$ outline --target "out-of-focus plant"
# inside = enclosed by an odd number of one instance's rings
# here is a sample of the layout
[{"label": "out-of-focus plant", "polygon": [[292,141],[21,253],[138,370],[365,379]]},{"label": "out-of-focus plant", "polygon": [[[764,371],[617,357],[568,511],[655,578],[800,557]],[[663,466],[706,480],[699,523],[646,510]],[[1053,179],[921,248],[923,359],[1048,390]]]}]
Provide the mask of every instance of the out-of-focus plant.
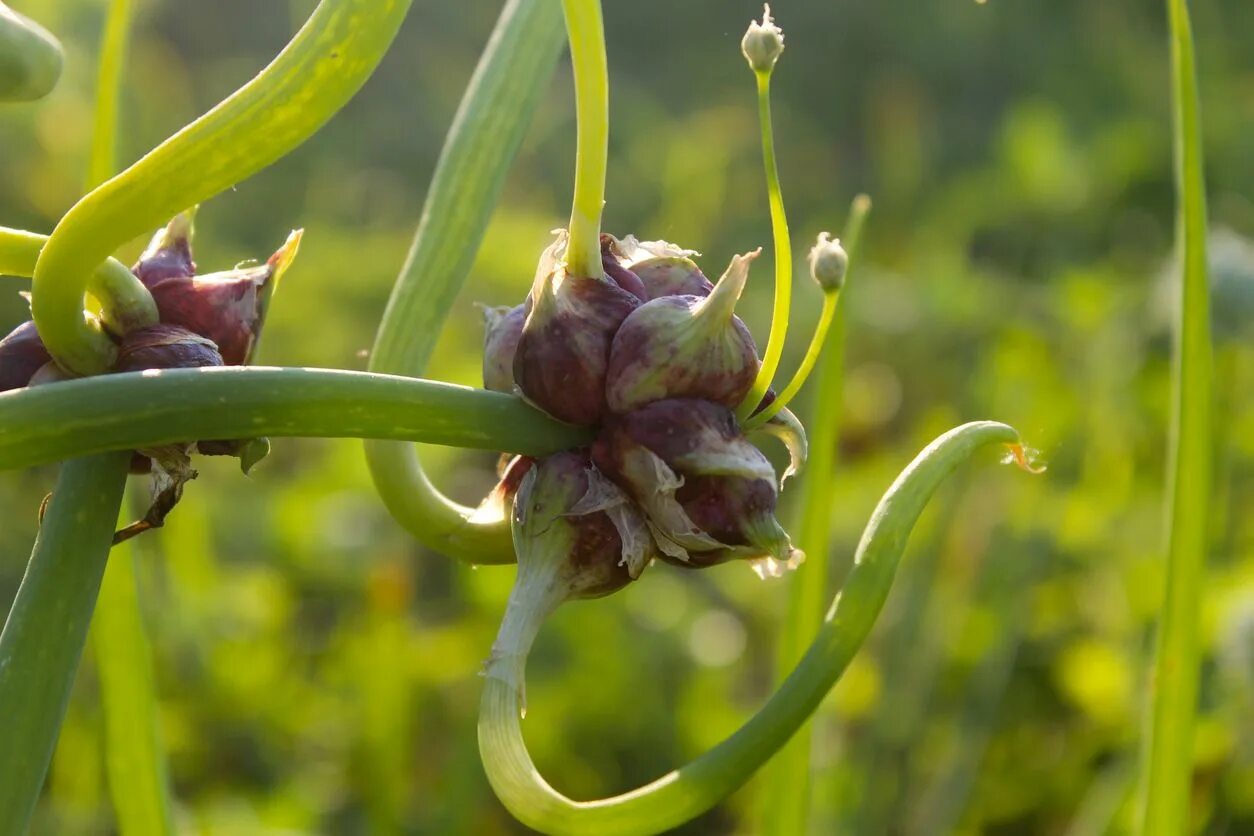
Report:
[{"label": "out-of-focus plant", "polygon": [[[10,468],[65,460],[24,579],[0,640],[0,714],[17,733],[0,759],[0,831],[23,829],[42,783],[108,558],[127,469],[146,468],[154,473],[154,510],[143,528],[159,525],[192,474],[191,455],[224,451],[250,460],[261,436],[363,437],[379,494],[398,520],[429,546],[470,563],[518,563],[517,581],[486,671],[478,738],[489,782],[523,823],[550,832],[647,833],[674,827],[714,805],[746,780],[802,728],[862,645],[885,600],[910,531],[932,494],[954,469],[982,447],[1005,445],[1019,465],[1032,467],[1014,429],[991,421],[967,423],[937,437],[893,482],[870,519],[840,593],[824,615],[821,560],[799,570],[780,655],[782,684],[761,711],[726,741],[649,785],[616,797],[576,803],[551,788],[537,772],[520,734],[526,657],[545,617],[566,600],[611,594],[657,562],[697,569],[745,558],[767,576],[798,565],[801,554],[774,514],[782,481],[749,436],[775,435],[790,447],[789,477],[806,461],[806,434],[787,406],[817,366],[820,380],[797,542],[814,556],[824,552],[840,390],[841,297],[868,202],[856,199],[840,243],[822,235],[810,255],[810,273],[825,292],[819,325],[797,373],[774,391],[789,321],[793,258],[770,115],[770,79],[783,50],[783,34],[767,13],[750,27],[741,46],[756,79],[775,268],[774,308],[763,358],[734,310],[757,252],[735,257],[718,283],[707,281],[690,249],[601,232],[608,156],[608,73],[599,1],[509,0],[448,137],[411,250],[380,328],[369,372],[246,367],[273,286],[294,255],[294,244],[261,269],[199,276],[190,252],[190,210],[293,150],[342,107],[379,64],[408,9],[406,0],[323,0],[287,48],[257,77],[126,170],[109,179],[129,3],[118,0],[105,38],[90,190],[47,236],[0,228],[0,272],[32,276],[32,321],[1,342],[0,465]],[[484,391],[420,379],[485,229],[503,180],[555,64],[564,19],[572,57],[578,129],[574,194],[569,224],[543,254],[526,300],[488,313]],[[1172,0],[1184,286],[1172,558],[1156,717],[1191,716],[1196,687],[1195,621],[1206,468],[1205,284],[1200,149],[1185,5]],[[54,84],[60,55],[50,37],[0,4],[0,98],[37,99]],[[451,502],[428,480],[410,441],[504,452],[499,485],[477,509]],[[1182,823],[1188,732],[1158,721],[1151,750],[1146,829]],[[782,760],[767,803],[769,829],[795,833],[806,821],[807,748],[800,744]],[[126,830],[169,829],[159,756],[147,723],[142,731],[148,807],[119,815]],[[133,597],[119,586],[103,625],[102,654],[123,636],[138,636]],[[153,244],[132,271],[110,257],[120,245],[156,228]],[[106,700],[117,697],[123,669],[105,667]]]}]

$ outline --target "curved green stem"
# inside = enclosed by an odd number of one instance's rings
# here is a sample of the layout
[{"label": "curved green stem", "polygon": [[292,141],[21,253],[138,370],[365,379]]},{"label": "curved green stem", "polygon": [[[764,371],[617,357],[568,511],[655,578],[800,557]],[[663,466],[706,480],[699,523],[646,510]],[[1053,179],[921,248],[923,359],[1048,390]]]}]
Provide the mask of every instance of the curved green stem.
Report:
[{"label": "curved green stem", "polygon": [[[824,597],[827,593],[832,514],[835,497],[834,481],[843,398],[845,325],[844,306],[838,306],[835,325],[826,338],[808,422],[811,435],[806,469],[800,478],[799,493],[795,498],[797,546],[814,557],[790,575],[789,601],[777,647],[776,670],[778,680],[783,681],[797,664],[821,623]],[[785,836],[805,832],[809,816],[810,738],[807,725],[773,760],[765,775],[761,825],[764,833]],[[871,201],[863,194],[854,199],[842,236],[849,259],[847,282],[856,266],[861,232]]]},{"label": "curved green stem", "polygon": [[737,409],[737,417],[743,421],[755,410],[771,384],[780,362],[786,341],[791,303],[792,260],[790,236],[780,184],[775,152],[770,100],[770,71],[755,71],[757,86],[762,146],[775,253],[775,287],[771,327],[761,367],[752,387]]},{"label": "curved green stem", "polygon": [[339,370],[253,367],[215,367],[108,375],[0,393],[0,469],[36,465],[97,452],[157,446],[181,441],[257,437],[346,437],[408,440],[538,456],[588,442],[587,431],[561,424],[510,395],[417,379]]},{"label": "curved green stem", "polygon": [[[482,240],[508,170],[553,73],[563,39],[561,9],[554,0],[508,0],[467,90],[444,144],[410,252],[391,295],[370,356],[370,371],[417,376],[424,374],[442,325],[450,314]],[[503,563],[515,560],[508,521],[490,522],[473,519],[473,510],[447,499],[427,478],[413,444],[369,440],[364,447],[376,488],[392,515],[412,534],[430,548],[471,563]]]},{"label": "curved green stem", "polygon": [[577,130],[576,170],[566,260],[567,271],[576,276],[594,277],[603,275],[600,242],[600,225],[604,202],[609,137],[608,71],[600,0],[562,0],[570,46],[576,98]]},{"label": "curved green stem", "polygon": [[956,428],[936,439],[903,471],[878,504],[858,546],[853,569],[804,658],[764,707],[732,736],[691,763],[642,788],[611,798],[588,802],[573,802],[550,787],[536,770],[522,739],[518,690],[500,678],[487,678],[481,705],[479,736],[482,760],[494,790],[511,812],[527,825],[548,833],[644,834],[665,831],[701,814],[742,784],[779,749],[818,707],[869,633],[886,598],[909,533],[922,510],[941,482],[976,450],[990,444],[1017,444],[1019,435],[1009,426],[993,422],[975,422]]},{"label": "curved green stem", "polygon": [[0,1],[0,102],[35,101],[47,95],[55,88],[63,67],[63,52],[57,39],[40,25],[13,11],[4,3]]},{"label": "curved green stem", "polygon": [[[150,293],[125,265],[113,258],[109,258],[92,273],[87,284],[87,292],[102,302],[107,326],[116,333],[124,333],[131,329],[156,323],[158,317],[156,307]],[[9,275],[28,278],[33,276],[40,253],[49,237],[36,233],[0,227],[0,275]]]},{"label": "curved green stem", "polygon": [[[810,376],[823,352],[833,347],[828,335],[840,309],[840,300],[844,297],[841,289],[825,292],[819,321],[802,362],[787,385],[769,405],[743,422],[744,431],[749,432],[763,425],[789,404]],[[870,207],[870,200],[864,195],[860,195],[853,201],[842,239],[851,260],[858,243],[866,214]]]},{"label": "curved green stem", "polygon": [[1201,654],[1198,635],[1198,616],[1204,578],[1212,471],[1212,362],[1206,246],[1207,219],[1202,135],[1192,34],[1186,0],[1167,0],[1171,38],[1175,149],[1176,235],[1181,286],[1175,333],[1171,442],[1168,450],[1170,503],[1165,596],[1159,627],[1152,692],[1152,713],[1142,772],[1141,834],[1182,833],[1189,831],[1194,717],[1196,711]]},{"label": "curved green stem", "polygon": [[41,789],[69,698],[111,543],[131,453],[122,452],[68,462],[63,466],[24,577],[0,638],[0,717],[4,718],[4,747],[0,762],[0,833],[23,834]]},{"label": "curved green stem", "polygon": [[122,243],[164,224],[172,215],[221,192],[277,160],[308,138],[345,104],[371,74],[392,41],[411,0],[322,0],[305,25],[272,63],[227,99],[157,147],[142,159],[80,200],[61,220],[40,257],[34,276],[33,313],[43,340],[61,365],[80,374],[96,374],[109,368],[117,350],[97,325],[84,316],[82,299],[88,275]]}]

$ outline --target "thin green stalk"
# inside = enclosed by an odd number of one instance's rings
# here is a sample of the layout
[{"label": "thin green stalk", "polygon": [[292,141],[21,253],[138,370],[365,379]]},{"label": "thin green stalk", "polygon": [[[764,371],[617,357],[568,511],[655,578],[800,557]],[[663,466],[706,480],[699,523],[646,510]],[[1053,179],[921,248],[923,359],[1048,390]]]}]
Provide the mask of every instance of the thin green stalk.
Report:
[{"label": "thin green stalk", "polygon": [[51,93],[59,79],[63,64],[63,52],[57,39],[41,26],[12,10],[4,3],[0,1],[0,102],[22,102],[38,100]]},{"label": "thin green stalk", "polygon": [[84,197],[61,219],[40,257],[34,276],[33,313],[43,340],[61,365],[82,375],[106,371],[117,350],[97,324],[84,316],[83,298],[87,276],[121,244],[164,224],[171,216],[193,204],[203,202],[277,160],[307,139],[346,103],[371,74],[393,40],[411,0],[322,0],[302,29],[272,63],[232,95],[131,166]]},{"label": "thin green stalk", "polygon": [[87,186],[90,190],[116,173],[117,140],[122,83],[134,12],[133,0],[110,0],[97,67],[97,96],[95,106],[93,134],[88,163]]},{"label": "thin green stalk", "polygon": [[768,340],[759,372],[751,389],[737,409],[737,416],[742,422],[754,411],[770,386],[780,363],[786,341],[791,304],[792,259],[790,235],[780,184],[775,152],[770,100],[770,70],[755,70],[757,86],[762,147],[772,227],[775,262],[775,286],[772,319]]},{"label": "thin green stalk", "polygon": [[549,833],[644,834],[665,831],[699,815],[742,784],[807,720],[839,677],[868,634],[885,601],[910,531],[929,499],[946,477],[975,451],[990,444],[1018,444],[1018,435],[1012,427],[993,422],[975,422],[958,427],[935,440],[903,471],[879,503],[864,532],[847,583],[836,598],[807,654],[765,706],[732,736],[696,760],[646,786],[616,797],[588,802],[575,802],[561,795],[543,780],[528,753],[521,733],[519,689],[499,678],[487,678],[481,706],[479,736],[482,760],[494,790],[512,813],[528,826]]},{"label": "thin green stalk", "polygon": [[[556,1],[508,0],[447,135],[410,251],[393,290],[370,356],[370,371],[413,376],[423,376],[444,322],[450,314],[479,247],[510,166],[553,73],[564,37],[561,10]],[[506,563],[514,560],[508,521],[487,522],[472,518],[475,510],[455,503],[440,492],[424,473],[415,445],[368,440],[364,448],[376,488],[392,515],[414,536],[430,548],[471,563]]]},{"label": "thin green stalk", "polygon": [[600,0],[562,0],[570,46],[576,98],[577,130],[576,170],[566,260],[567,271],[576,276],[593,277],[602,275],[600,225],[605,196],[609,127],[609,85],[601,5]]},{"label": "thin green stalk", "polygon": [[91,632],[104,719],[105,768],[119,832],[128,836],[155,836],[174,832],[164,754],[157,725],[157,708],[150,645],[142,617],[133,540],[113,547],[104,576]]},{"label": "thin green stalk", "polygon": [[[104,731],[105,769],[119,831],[126,836],[157,836],[174,832],[164,750],[160,743],[150,647],[141,612],[133,544],[125,542],[113,550],[103,578],[91,636],[100,686]],[[111,176],[116,169],[116,151],[122,81],[134,10],[131,0],[111,0],[98,59],[97,98],[86,185],[88,190]]]},{"label": "thin green stalk", "polygon": [[108,555],[131,454],[122,452],[67,462],[62,468],[26,572],[0,638],[0,715],[3,719],[4,746],[0,764],[0,834],[23,834],[39,795],[63,719]]},{"label": "thin green stalk", "polygon": [[[782,682],[799,661],[822,622],[822,608],[827,592],[832,511],[835,501],[835,474],[841,412],[843,403],[845,323],[844,306],[839,306],[836,326],[830,330],[824,348],[808,424],[811,435],[807,465],[797,496],[796,543],[810,558],[791,577],[788,607],[785,613],[776,656],[777,676]],[[809,789],[811,742],[808,723],[775,758],[765,774],[761,825],[763,834],[804,834],[809,817],[810,799]],[[863,194],[854,200],[841,238],[849,256],[849,273],[851,278],[863,224],[871,203]]]},{"label": "thin green stalk", "polygon": [[[808,379],[820,357],[831,343],[828,336],[841,308],[840,302],[843,297],[843,287],[825,292],[819,320],[803,360],[788,383],[770,404],[741,423],[746,433],[760,427],[789,405]],[[852,258],[852,248],[856,247],[866,213],[870,210],[870,199],[865,195],[858,195],[853,202],[842,239],[845,243],[847,254]]]},{"label": "thin green stalk", "polygon": [[504,394],[425,380],[337,370],[253,367],[216,367],[108,375],[0,393],[0,469],[31,466],[104,451],[150,447],[194,439],[270,437],[351,437],[418,441],[477,449],[541,455],[588,442],[587,431],[560,424],[517,398]]},{"label": "thin green stalk", "polygon": [[1189,831],[1194,718],[1197,706],[1200,659],[1198,616],[1205,568],[1211,472],[1212,365],[1206,247],[1207,226],[1203,150],[1193,41],[1186,0],[1167,0],[1171,48],[1177,208],[1176,234],[1181,284],[1175,335],[1172,426],[1168,452],[1170,501],[1165,598],[1159,626],[1151,701],[1150,725],[1142,770],[1141,834],[1177,834]]}]

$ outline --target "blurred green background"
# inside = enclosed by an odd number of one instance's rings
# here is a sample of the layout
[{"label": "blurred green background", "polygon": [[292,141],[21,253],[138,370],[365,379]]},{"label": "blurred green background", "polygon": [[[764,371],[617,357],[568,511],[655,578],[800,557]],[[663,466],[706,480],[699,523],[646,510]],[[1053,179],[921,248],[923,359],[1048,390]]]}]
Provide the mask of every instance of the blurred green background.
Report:
[{"label": "blurred green background", "polygon": [[[870,509],[899,469],[935,434],[966,419],[997,418],[1019,426],[1050,468],[1034,479],[985,459],[946,486],[919,528],[874,637],[816,716],[814,833],[1094,834],[1121,831],[1129,818],[1153,614],[1160,596],[1172,199],[1165,27],[1162,3],[1127,0],[776,2],[788,45],[773,82],[781,171],[799,253],[820,229],[837,229],[856,190],[875,198],[863,259],[851,284],[846,400],[834,540],[829,557],[839,578]],[[523,833],[493,797],[479,765],[475,732],[479,679],[514,573],[506,568],[471,570],[420,548],[393,523],[372,490],[358,442],[278,440],[273,456],[245,480],[230,460],[208,460],[164,531],[140,539],[137,550],[179,822],[188,833]],[[270,253],[296,225],[307,229],[303,252],[272,307],[260,363],[360,368],[409,241],[444,133],[501,4],[419,0],[377,76],[335,121],[293,155],[201,208],[197,256],[204,272]],[[771,692],[772,651],[789,580],[763,582],[734,564],[697,574],[656,567],[619,596],[563,608],[544,631],[530,665],[528,739],[539,766],[557,787],[578,799],[618,792],[653,778],[730,734]],[[1220,425],[1195,786],[1198,828],[1213,834],[1254,833],[1254,200],[1254,33],[1246,0],[1194,2],[1211,192]],[[605,11],[612,82],[612,135],[606,230],[695,246],[715,276],[732,253],[770,243],[751,78],[737,44],[757,5],[746,0],[608,0]],[[130,161],[227,94],[268,61],[312,7],[311,0],[142,2],[126,86],[122,158]],[[519,158],[463,299],[446,327],[432,376],[476,385],[482,329],[473,301],[513,305],[527,291],[538,252],[565,218],[575,145],[569,70],[563,62]],[[61,87],[41,104],[0,108],[0,223],[46,232],[80,195],[91,121],[93,62],[105,4],[99,0],[14,0],[65,40],[69,58]],[[103,775],[98,685],[89,648],[32,833],[110,833],[114,826]],[[17,590],[53,468],[0,475],[0,602]],[[471,502],[491,483],[492,456],[431,450],[443,487]],[[753,782],[683,833],[754,833],[758,782]],[[788,365],[799,361],[817,312],[818,291],[800,276]],[[759,267],[741,311],[762,343],[769,311],[769,267]],[[6,281],[0,311],[5,330],[25,318],[19,282]]]}]

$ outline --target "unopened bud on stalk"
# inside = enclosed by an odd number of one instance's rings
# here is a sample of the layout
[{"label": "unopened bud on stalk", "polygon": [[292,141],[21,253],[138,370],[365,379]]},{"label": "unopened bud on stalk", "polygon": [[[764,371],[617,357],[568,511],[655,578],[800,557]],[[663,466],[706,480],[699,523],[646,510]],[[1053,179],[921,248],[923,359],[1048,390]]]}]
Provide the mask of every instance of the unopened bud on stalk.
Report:
[{"label": "unopened bud on stalk", "polygon": [[521,691],[524,661],[543,620],[566,600],[601,597],[617,591],[637,577],[653,556],[651,539],[642,517],[624,493],[597,472],[585,451],[565,451],[539,460],[526,474],[514,500],[512,530],[518,561],[518,574],[492,654],[485,668],[485,675],[503,679]]},{"label": "unopened bud on stalk", "polygon": [[769,5],[764,5],[763,19],[761,23],[752,21],[741,42],[742,51],[751,68],[758,73],[770,73],[784,48],[784,38],[782,30],[775,24],[771,16]]},{"label": "unopened bud on stalk", "polygon": [[707,400],[673,399],[655,402],[610,421],[593,446],[593,459],[600,469],[624,488],[644,509],[660,554],[671,562],[700,567],[739,557],[768,563],[765,574],[776,574],[779,567],[794,567],[802,558],[774,516],[776,501],[775,473],[766,457],[743,436],[731,409]]},{"label": "unopened bud on stalk", "polygon": [[514,359],[527,315],[527,304],[521,304],[511,308],[506,306],[494,307],[484,306],[485,332],[483,366],[483,381],[485,389],[512,394],[515,388],[513,372]]},{"label": "unopened bud on stalk", "polygon": [[761,250],[733,258],[731,264],[709,297],[687,296],[665,296],[646,303],[629,314],[613,339],[607,377],[607,401],[611,413],[624,413],[654,401],[677,397],[699,398],[734,407],[744,398],[754,382],[760,365],[753,339],[744,323],[733,312],[746,283],[750,264]]},{"label": "unopened bud on stalk", "polygon": [[820,232],[816,244],[811,250],[809,256],[809,265],[812,278],[827,292],[839,291],[843,287],[849,264],[848,254],[842,247],[839,239],[832,239],[828,232]]},{"label": "unopened bud on stalk", "polygon": [[641,303],[638,298],[609,279],[578,277],[567,272],[562,264],[566,242],[564,231],[542,256],[530,295],[531,306],[516,350],[513,367],[514,380],[526,399],[559,420],[578,425],[595,425],[606,412],[606,374],[612,340],[626,316]]},{"label": "unopened bud on stalk", "polygon": [[26,387],[31,382],[32,376],[52,360],[51,356],[40,337],[33,321],[27,321],[18,326],[0,341],[0,392]]}]

